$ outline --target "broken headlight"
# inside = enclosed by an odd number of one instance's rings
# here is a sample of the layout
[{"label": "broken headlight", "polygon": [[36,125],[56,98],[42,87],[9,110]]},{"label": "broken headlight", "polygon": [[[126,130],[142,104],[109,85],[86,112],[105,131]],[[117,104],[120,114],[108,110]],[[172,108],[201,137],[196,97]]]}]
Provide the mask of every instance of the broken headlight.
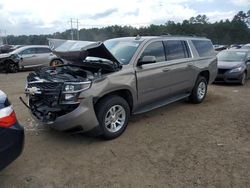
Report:
[{"label": "broken headlight", "polygon": [[81,92],[90,88],[91,86],[91,82],[89,81],[85,81],[87,82],[71,82],[65,83],[63,87],[62,98],[63,101],[72,101],[76,102],[78,99],[78,97],[80,93]]}]

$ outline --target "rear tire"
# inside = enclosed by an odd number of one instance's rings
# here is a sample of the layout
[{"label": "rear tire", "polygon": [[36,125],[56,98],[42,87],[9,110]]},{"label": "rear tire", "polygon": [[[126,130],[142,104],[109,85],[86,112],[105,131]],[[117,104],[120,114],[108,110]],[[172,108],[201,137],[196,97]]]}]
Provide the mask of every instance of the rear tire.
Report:
[{"label": "rear tire", "polygon": [[15,73],[19,71],[19,67],[18,63],[10,62],[9,61],[6,69],[7,73]]},{"label": "rear tire", "polygon": [[50,62],[50,66],[55,67],[56,66],[63,65],[63,61],[59,59],[55,59]]},{"label": "rear tire", "polygon": [[123,98],[119,96],[107,96],[99,101],[95,108],[96,110],[97,117],[101,131],[102,136],[106,139],[108,140],[116,138],[120,136],[125,130],[128,124],[128,123],[130,116],[130,108],[126,100]]},{"label": "rear tire", "polygon": [[197,81],[196,79],[196,83],[194,87],[190,96],[189,97],[189,101],[195,104],[201,103],[205,98],[207,93],[207,86],[208,84],[206,78],[202,76],[198,76]]}]

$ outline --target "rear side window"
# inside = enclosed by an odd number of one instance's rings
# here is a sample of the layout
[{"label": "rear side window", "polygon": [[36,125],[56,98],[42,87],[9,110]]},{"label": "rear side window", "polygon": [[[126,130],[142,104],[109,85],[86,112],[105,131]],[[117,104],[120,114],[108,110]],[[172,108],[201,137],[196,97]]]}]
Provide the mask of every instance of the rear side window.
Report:
[{"label": "rear side window", "polygon": [[35,48],[30,48],[26,49],[21,52],[19,53],[23,55],[35,54]]},{"label": "rear side window", "polygon": [[205,40],[192,40],[192,42],[194,45],[200,57],[204,57],[211,56],[215,55],[214,49],[212,45],[211,41]]},{"label": "rear side window", "polygon": [[40,54],[43,53],[49,53],[52,51],[48,48],[36,48],[36,53]]},{"label": "rear side window", "polygon": [[179,59],[188,58],[190,57],[190,52],[188,47],[186,41],[174,40],[170,40],[168,41],[164,41],[165,50],[166,52],[166,56],[168,61],[171,60],[175,60]]},{"label": "rear side window", "polygon": [[145,56],[154,56],[156,57],[156,61],[158,62],[165,61],[165,54],[163,44],[161,41],[156,41],[158,42],[153,42],[147,46],[143,53],[142,52],[141,58]]}]

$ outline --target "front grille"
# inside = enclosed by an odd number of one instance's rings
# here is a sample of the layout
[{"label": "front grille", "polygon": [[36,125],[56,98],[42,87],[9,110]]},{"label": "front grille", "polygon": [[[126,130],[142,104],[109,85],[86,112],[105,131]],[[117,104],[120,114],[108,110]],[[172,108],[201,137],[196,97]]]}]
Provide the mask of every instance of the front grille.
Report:
[{"label": "front grille", "polygon": [[28,83],[28,87],[26,88],[32,89],[33,87],[37,88],[37,92],[34,92],[36,93],[30,95],[30,99],[34,102],[35,101],[41,103],[43,103],[49,106],[54,106],[58,104],[63,83],[49,82],[40,82],[38,83]]},{"label": "front grille", "polygon": [[48,91],[61,89],[62,85],[62,83],[50,82],[41,82],[39,83],[28,83],[28,87],[37,87],[42,90],[46,90],[44,91],[48,90]]},{"label": "front grille", "polygon": [[230,69],[218,69],[218,74],[223,74],[229,70]]}]

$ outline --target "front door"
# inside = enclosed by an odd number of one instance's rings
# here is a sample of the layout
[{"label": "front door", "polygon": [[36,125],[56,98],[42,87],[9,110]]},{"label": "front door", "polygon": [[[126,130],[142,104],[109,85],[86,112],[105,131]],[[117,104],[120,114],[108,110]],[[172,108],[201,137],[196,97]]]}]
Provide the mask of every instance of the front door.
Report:
[{"label": "front door", "polygon": [[28,48],[26,49],[19,53],[19,54],[22,59],[22,66],[27,67],[25,66],[30,66],[34,65],[34,58],[36,58],[36,52],[35,48]]},{"label": "front door", "polygon": [[145,64],[138,66],[137,65],[135,69],[136,71],[137,81],[138,99],[138,103],[139,105],[153,102],[162,97],[166,97],[166,96],[170,95],[171,91],[170,92],[170,87],[168,87],[168,80],[169,76],[167,66],[166,60],[163,43],[162,41],[154,41],[156,42],[151,42],[143,51],[140,57],[141,60],[144,56],[153,56],[156,58],[156,62]]}]

